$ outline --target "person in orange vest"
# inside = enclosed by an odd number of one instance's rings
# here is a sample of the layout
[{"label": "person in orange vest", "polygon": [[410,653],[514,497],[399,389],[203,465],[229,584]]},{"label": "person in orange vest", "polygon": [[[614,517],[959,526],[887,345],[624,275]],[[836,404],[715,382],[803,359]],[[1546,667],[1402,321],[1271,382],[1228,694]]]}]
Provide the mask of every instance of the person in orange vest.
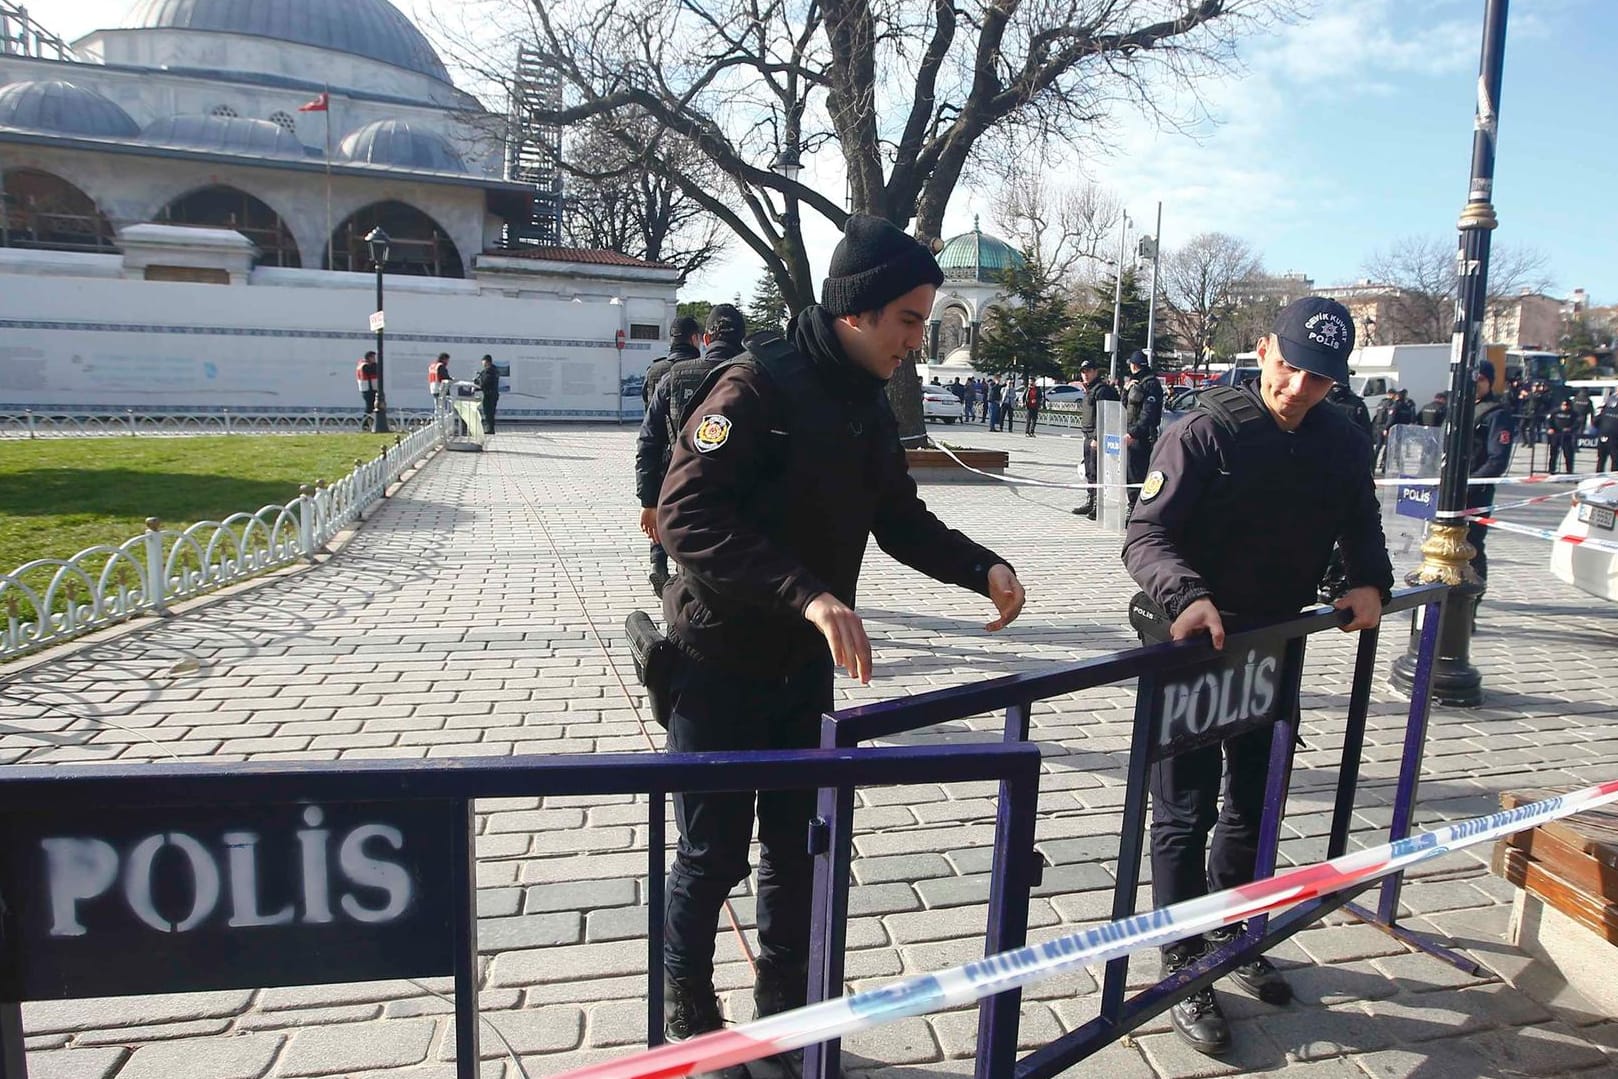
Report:
[{"label": "person in orange vest", "polygon": [[452,380],[448,367],[449,356],[448,352],[442,352],[428,365],[428,391],[434,399],[435,412],[447,407],[445,400],[448,394]]},{"label": "person in orange vest", "polygon": [[376,353],[368,350],[356,366],[356,375],[357,385],[362,397],[364,416],[362,420],[362,430],[369,430],[373,426],[378,383],[376,361]]}]

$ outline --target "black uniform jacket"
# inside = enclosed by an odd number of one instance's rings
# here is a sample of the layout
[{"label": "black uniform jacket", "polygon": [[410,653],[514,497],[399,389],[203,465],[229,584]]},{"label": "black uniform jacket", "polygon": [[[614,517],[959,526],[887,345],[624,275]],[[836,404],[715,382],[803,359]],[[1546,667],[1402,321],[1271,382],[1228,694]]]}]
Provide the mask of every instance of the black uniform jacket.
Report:
[{"label": "black uniform jacket", "polygon": [[766,369],[749,355],[719,369],[693,399],[659,498],[658,524],[663,545],[684,570],[663,592],[670,634],[682,649],[702,659],[760,678],[785,676],[828,652],[823,639],[802,612],[823,591],[854,607],[858,578],[869,535],[893,558],[940,580],[987,595],[987,571],[1004,559],[941,523],[925,506],[911,477],[881,382],[851,363],[841,351],[825,311],[813,306],[800,313],[787,335],[795,351]]},{"label": "black uniform jacket", "polygon": [[636,496],[643,508],[655,507],[667,469],[679,424],[678,410],[714,367],[744,351],[739,342],[719,338],[707,344],[701,352],[673,363],[661,376],[643,418],[636,449]]},{"label": "black uniform jacket", "polygon": [[1211,414],[1200,410],[1164,432],[1152,456],[1148,476],[1126,532],[1124,564],[1143,590],[1175,618],[1195,599],[1209,596],[1222,612],[1251,616],[1287,616],[1313,603],[1335,541],[1341,544],[1348,587],[1374,586],[1387,595],[1394,583],[1371,472],[1371,442],[1339,409],[1322,403],[1311,410],[1295,432],[1285,432],[1265,410],[1264,419],[1235,436]]}]

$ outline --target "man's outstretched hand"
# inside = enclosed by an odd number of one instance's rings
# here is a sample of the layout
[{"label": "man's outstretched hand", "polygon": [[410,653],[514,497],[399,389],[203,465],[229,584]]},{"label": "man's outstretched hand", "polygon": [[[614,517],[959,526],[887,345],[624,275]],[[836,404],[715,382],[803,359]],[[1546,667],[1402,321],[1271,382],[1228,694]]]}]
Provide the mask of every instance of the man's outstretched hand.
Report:
[{"label": "man's outstretched hand", "polygon": [[1025,589],[1009,566],[1002,564],[997,564],[989,570],[987,580],[990,598],[1001,616],[985,625],[985,629],[992,632],[1002,629],[1012,623],[1020,614],[1026,602]]}]

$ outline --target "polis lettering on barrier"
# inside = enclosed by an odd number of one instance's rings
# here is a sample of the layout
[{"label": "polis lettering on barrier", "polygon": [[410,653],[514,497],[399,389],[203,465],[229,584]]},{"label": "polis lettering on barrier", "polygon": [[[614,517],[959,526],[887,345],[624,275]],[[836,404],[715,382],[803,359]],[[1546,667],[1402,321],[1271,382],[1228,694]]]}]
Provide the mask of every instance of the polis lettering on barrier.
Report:
[{"label": "polis lettering on barrier", "polygon": [[1189,738],[1199,740],[1209,734],[1269,720],[1277,699],[1279,656],[1248,650],[1244,661],[1218,661],[1186,680],[1162,686],[1159,709],[1157,749],[1163,751]]},{"label": "polis lettering on barrier", "polygon": [[[38,841],[44,855],[51,938],[85,936],[83,906],[120,901],[141,923],[161,933],[188,933],[213,921],[231,929],[294,925],[322,925],[343,919],[366,925],[392,922],[410,911],[414,898],[410,873],[387,855],[402,852],[406,838],[396,826],[374,823],[357,825],[336,837],[324,826],[324,812],[315,805],[302,809],[303,827],[296,832],[299,894],[271,912],[260,887],[261,834],[249,830],[222,833],[222,849],[213,849],[185,831],[171,830],[144,836],[122,850],[104,838],[89,836],[47,836]],[[188,895],[189,910],[161,912],[158,893]],[[334,853],[338,879],[331,873]]]}]

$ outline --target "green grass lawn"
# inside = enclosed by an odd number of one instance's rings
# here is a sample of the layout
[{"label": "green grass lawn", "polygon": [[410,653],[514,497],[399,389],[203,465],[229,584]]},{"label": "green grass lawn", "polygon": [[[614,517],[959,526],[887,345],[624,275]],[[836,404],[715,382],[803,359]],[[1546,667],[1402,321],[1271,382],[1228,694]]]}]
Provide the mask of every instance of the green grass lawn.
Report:
[{"label": "green grass lawn", "polygon": [[0,574],[37,558],[66,558],[96,544],[115,545],[144,531],[146,517],[157,516],[165,529],[182,529],[191,524],[293,500],[301,484],[336,480],[352,470],[356,459],[371,459],[393,441],[393,435],[358,434],[57,439],[0,442]]}]

